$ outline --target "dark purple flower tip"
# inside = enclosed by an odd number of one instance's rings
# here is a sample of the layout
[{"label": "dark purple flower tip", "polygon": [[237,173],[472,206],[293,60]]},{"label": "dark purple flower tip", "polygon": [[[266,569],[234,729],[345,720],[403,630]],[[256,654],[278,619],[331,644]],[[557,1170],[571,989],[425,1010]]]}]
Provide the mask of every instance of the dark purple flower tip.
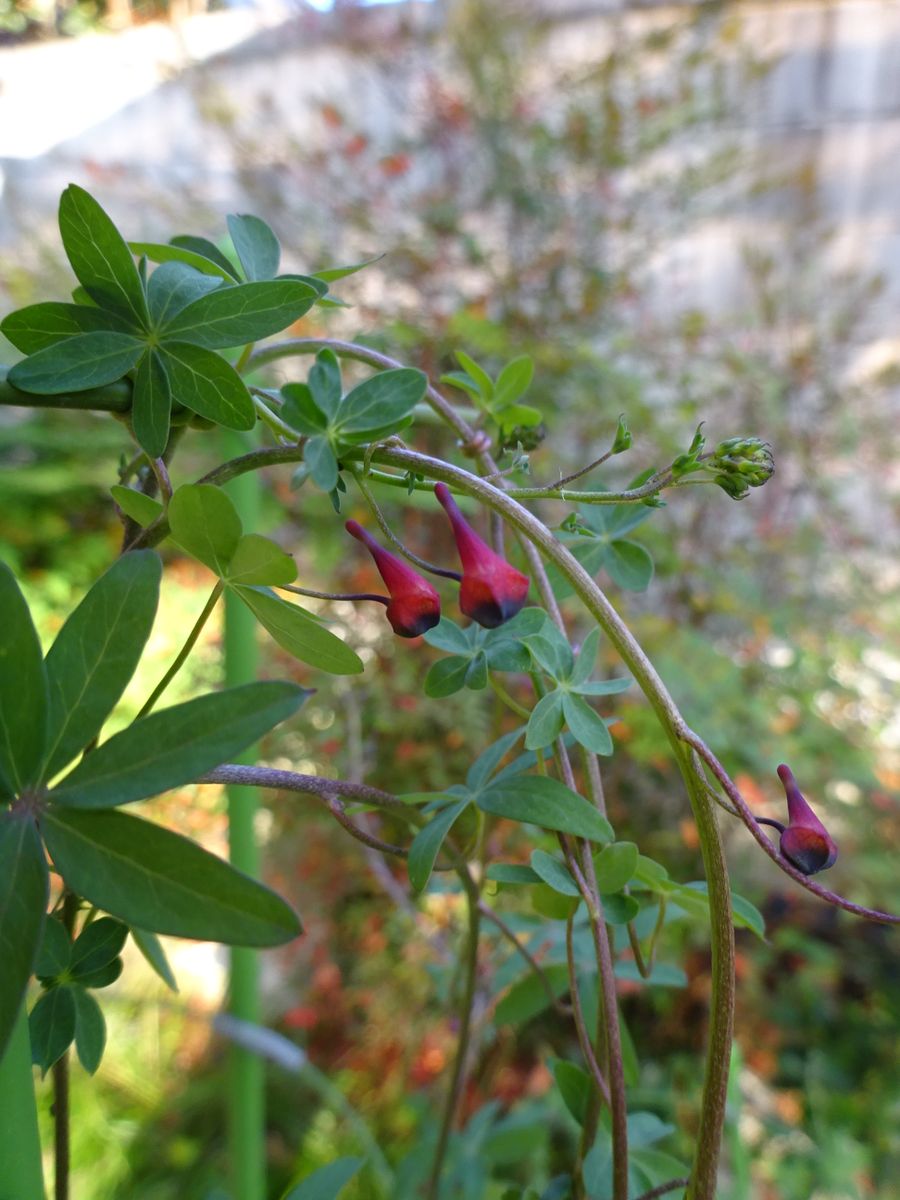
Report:
[{"label": "dark purple flower tip", "polygon": [[836,845],[800,791],[792,772],[787,765],[782,764],[777,769],[777,773],[784,787],[788,805],[789,823],[781,835],[780,848],[784,856],[803,874],[811,875],[831,867],[837,859],[838,851]]},{"label": "dark purple flower tip", "polygon": [[524,605],[529,589],[529,578],[498,555],[480,538],[466,521],[445,483],[438,483],[435,487],[436,498],[448,514],[463,568],[460,590],[460,607],[462,612],[486,628],[497,627],[517,614]]},{"label": "dark purple flower tip", "polygon": [[397,636],[412,638],[420,636],[436,625],[440,619],[440,596],[434,587],[398,556],[386,550],[355,520],[347,520],[345,527],[351,535],[367,547],[389,592],[390,598],[386,608],[386,616]]}]

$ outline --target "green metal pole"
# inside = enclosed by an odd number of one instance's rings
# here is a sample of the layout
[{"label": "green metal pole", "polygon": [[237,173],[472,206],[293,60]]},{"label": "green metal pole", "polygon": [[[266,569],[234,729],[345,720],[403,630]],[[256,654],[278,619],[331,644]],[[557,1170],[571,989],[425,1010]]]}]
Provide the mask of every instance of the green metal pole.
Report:
[{"label": "green metal pole", "polygon": [[43,1200],[45,1196],[30,1047],[26,1010],[23,1004],[0,1064],[0,1200]]},{"label": "green metal pole", "polygon": [[[230,1050],[229,1077],[229,1142],[234,1200],[264,1200],[266,1192],[264,1064],[258,1056],[235,1045]],[[256,623],[250,611],[234,596],[226,593],[224,641],[224,670],[226,687],[254,681],[257,671]],[[253,877],[259,874],[259,857],[253,824],[258,802],[256,788],[227,788],[230,860],[238,868]],[[247,948],[233,947],[230,956],[229,1013],[257,1025],[261,1019],[258,952]],[[228,484],[228,489],[248,532],[257,529],[259,508],[259,487],[254,473],[247,473]],[[229,436],[226,448],[228,458],[252,448],[237,436]],[[255,762],[255,751],[251,748],[238,761]]]}]

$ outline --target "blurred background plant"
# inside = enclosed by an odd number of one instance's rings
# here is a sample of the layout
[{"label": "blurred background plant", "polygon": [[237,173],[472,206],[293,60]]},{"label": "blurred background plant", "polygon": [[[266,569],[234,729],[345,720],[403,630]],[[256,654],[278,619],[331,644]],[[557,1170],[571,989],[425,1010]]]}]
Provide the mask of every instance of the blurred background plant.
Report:
[{"label": "blurred background plant", "polygon": [[[807,71],[828,10],[839,91],[854,60],[839,49],[853,19],[874,21],[884,41],[879,62],[896,62],[900,33],[879,3],[785,6],[779,19],[750,5],[715,3],[601,13],[505,0],[452,0],[369,14],[348,5],[301,28],[315,37],[266,60],[266,42],[186,76],[194,123],[232,155],[225,184],[209,161],[179,162],[179,131],[169,162],[149,154],[143,175],[92,157],[84,139],[49,156],[47,172],[85,176],[135,237],[154,219],[216,237],[222,195],[270,220],[300,268],[387,256],[342,287],[353,308],[305,317],[297,332],[357,337],[439,377],[462,348],[492,372],[523,353],[536,362],[527,402],[541,409],[547,439],[526,438],[534,482],[551,482],[604,451],[623,412],[636,440],[628,470],[670,462],[702,420],[711,446],[732,433],[760,433],[775,447],[776,477],[739,506],[713,490],[676,492],[637,535],[656,561],[653,583],[643,592],[609,588],[685,711],[762,814],[779,815],[776,763],[790,761],[842,846],[833,887],[889,909],[900,899],[892,849],[900,837],[900,604],[898,600],[900,359],[887,322],[897,282],[851,251],[835,208],[825,123],[781,128],[762,119]],[[275,800],[260,827],[271,881],[304,913],[308,933],[266,967],[270,1023],[305,1050],[308,1066],[269,1070],[269,1151],[273,1197],[295,1176],[377,1139],[412,1195],[454,1035],[440,1004],[453,984],[451,944],[461,916],[451,895],[409,903],[405,881],[292,797]],[[729,845],[737,889],[765,911],[768,942],[739,931],[740,1008],[722,1200],[889,1200],[900,1172],[897,952],[890,930],[861,926],[793,890],[736,828]],[[75,1074],[74,1189],[81,1199],[211,1200],[225,1194],[220,1081],[224,1043],[212,1028],[222,964],[191,945],[174,955],[183,992],[175,1005],[132,965],[111,995],[110,1049],[96,1082]],[[435,652],[392,639],[378,613],[335,603],[322,611],[345,626],[370,668],[360,683],[319,679],[300,734],[272,735],[264,761],[367,781],[396,792],[436,790],[460,779],[486,728],[505,729],[490,692],[423,699],[422,680]],[[23,575],[48,634],[118,548],[108,493],[125,440],[109,420],[17,411],[0,431],[0,553]],[[446,1197],[501,1198],[489,1169],[511,1182],[547,1182],[560,1169],[576,1129],[553,1087],[550,1060],[573,1050],[549,1008],[509,1024],[493,1005],[514,969],[483,971],[467,1143],[458,1145]],[[696,1096],[709,967],[702,930],[676,917],[666,930],[672,988],[621,981],[625,1017],[640,1058],[639,1106],[680,1127]],[[626,694],[604,783],[615,828],[685,880],[700,874],[696,835],[650,712]],[[266,530],[297,555],[307,586],[363,591],[374,583],[371,565],[345,545],[327,499],[291,492],[287,474],[270,473]],[[27,242],[0,246],[0,284],[11,306],[41,298],[64,277],[39,211],[26,217]],[[175,584],[136,698],[161,671],[207,585],[174,559]],[[0,36],[76,31],[102,17],[92,4],[51,10],[0,1]],[[161,799],[215,846],[225,831],[220,797],[205,787]],[[447,534],[426,503],[403,504],[405,541],[439,559]],[[309,681],[302,668],[269,645],[266,674]],[[192,670],[214,677],[219,646],[214,628]],[[348,1200],[378,1196],[377,1179],[365,1173],[347,1187]],[[286,82],[305,61],[316,80],[302,95]],[[41,182],[34,163],[22,184],[11,169],[10,213],[28,180]],[[615,459],[599,478],[609,488],[627,481]],[[900,223],[896,199],[880,220],[895,240]]]}]

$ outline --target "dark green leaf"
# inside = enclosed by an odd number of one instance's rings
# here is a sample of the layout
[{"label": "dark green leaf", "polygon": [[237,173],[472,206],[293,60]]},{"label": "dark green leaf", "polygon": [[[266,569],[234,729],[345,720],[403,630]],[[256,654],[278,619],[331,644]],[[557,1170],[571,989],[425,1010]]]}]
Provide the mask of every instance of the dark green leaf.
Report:
[{"label": "dark green leaf", "polygon": [[673,964],[656,962],[649,977],[645,979],[641,976],[636,964],[632,961],[620,961],[615,964],[614,975],[618,979],[649,986],[661,986],[679,988],[687,987],[687,976],[681,968]]},{"label": "dark green leaf", "polygon": [[432,698],[441,698],[456,693],[465,687],[467,675],[471,661],[469,657],[464,658],[455,655],[440,660],[433,664],[427,672],[424,683],[424,690],[426,695]]},{"label": "dark green leaf", "polygon": [[178,991],[177,983],[170,964],[163,948],[157,936],[149,931],[131,927],[131,934],[134,941],[144,958],[159,977],[174,993]]},{"label": "dark green leaf", "polygon": [[111,917],[102,917],[86,925],[75,942],[71,953],[70,968],[76,978],[89,975],[106,967],[118,957],[128,935],[128,927],[121,922]]},{"label": "dark green leaf", "polygon": [[567,681],[570,687],[577,687],[587,681],[592,673],[598,649],[600,634],[599,628],[595,627],[590,632],[585,639],[576,657],[572,672]]},{"label": "dark green leaf", "polygon": [[32,1062],[40,1068],[43,1076],[68,1049],[75,1035],[76,1017],[75,1003],[71,988],[64,986],[55,986],[41,996],[33,1007],[29,1017],[29,1031],[32,1054]]},{"label": "dark green leaf", "polygon": [[329,422],[336,417],[341,403],[343,386],[340,363],[336,355],[331,349],[325,348],[318,353],[314,364],[309,373],[309,388],[315,404],[325,415]]},{"label": "dark green leaf", "polygon": [[566,723],[579,744],[596,754],[607,756],[613,754],[613,743],[605,722],[580,696],[566,692],[562,697],[562,708]]},{"label": "dark green leaf", "polygon": [[438,624],[424,634],[424,640],[430,645],[457,655],[471,655],[472,646],[467,632],[446,616],[442,616]]},{"label": "dark green leaf", "polygon": [[250,585],[280,585],[289,584],[296,578],[297,568],[293,559],[273,541],[258,534],[245,534],[240,539],[227,568],[227,578],[229,582]]},{"label": "dark green leaf", "polygon": [[664,889],[664,885],[668,882],[668,872],[663,865],[648,857],[639,854],[636,868],[634,872],[634,880],[652,891],[659,891]]},{"label": "dark green leaf", "polygon": [[327,630],[312,616],[296,605],[286,602],[266,589],[241,586],[236,586],[234,590],[248,606],[260,622],[279,645],[299,660],[330,673],[339,675],[360,673],[363,669],[362,661],[348,645]]},{"label": "dark green leaf", "polygon": [[311,436],[304,446],[304,460],[309,468],[310,476],[315,484],[322,490],[329,493],[336,487],[338,479],[338,463],[330,443],[325,436]]},{"label": "dark green leaf", "polygon": [[491,406],[492,411],[496,413],[508,405],[513,404],[529,387],[533,377],[534,365],[532,359],[524,355],[509,362],[500,372],[495,383]]},{"label": "dark green leaf", "polygon": [[468,787],[474,791],[481,787],[488,779],[505,756],[522,736],[524,731],[523,727],[506,734],[484,750],[472,764],[468,771],[466,780]]},{"label": "dark green leaf", "polygon": [[148,315],[145,297],[138,272],[131,253],[115,225],[96,200],[88,193],[76,185],[70,185],[62,194],[59,209],[59,226],[63,245],[76,277],[95,302],[102,307],[111,309],[142,327],[146,324]]},{"label": "dark green leaf", "polygon": [[183,262],[167,261],[154,270],[148,281],[147,297],[150,316],[154,326],[161,327],[194,301],[222,285],[222,279],[217,275],[211,275]]},{"label": "dark green leaf", "polygon": [[565,864],[561,862],[543,850],[537,849],[531,853],[531,866],[536,874],[551,888],[562,895],[580,898],[581,894],[578,887]]},{"label": "dark green leaf", "polygon": [[478,796],[477,805],[487,812],[513,820],[602,842],[612,841],[613,833],[608,821],[586,800],[555,779],[541,776],[520,776],[511,779],[495,780]]},{"label": "dark green leaf", "polygon": [[242,524],[236,508],[225,492],[212,484],[189,484],[178,487],[171,499],[168,512],[171,534],[181,547],[220,576],[225,577],[242,535]]},{"label": "dark green leaf", "polygon": [[594,858],[598,889],[601,894],[619,893],[632,878],[637,868],[639,856],[638,849],[635,843],[622,841],[604,847]]},{"label": "dark green leaf", "polygon": [[250,343],[281,331],[307,312],[317,297],[317,291],[311,283],[300,280],[274,280],[241,284],[219,289],[192,302],[172,319],[161,331],[167,345],[171,338],[213,350]]},{"label": "dark green leaf", "polygon": [[347,1157],[335,1161],[315,1171],[291,1189],[283,1200],[336,1200],[346,1185],[358,1172],[363,1165],[364,1159]]},{"label": "dark green leaf", "polygon": [[[690,913],[709,919],[708,886],[706,881],[696,881],[684,885],[671,884],[666,893],[681,907]],[[753,904],[740,895],[732,893],[733,922],[736,927],[751,929],[761,940],[765,940],[765,924],[763,916]]]},{"label": "dark green leaf", "polygon": [[533,885],[542,881],[539,875],[529,866],[522,864],[495,863],[488,866],[485,877],[489,880],[510,885]]},{"label": "dark green leaf", "polygon": [[600,535],[612,539],[622,538],[629,532],[645,521],[652,515],[652,511],[639,504],[603,504],[599,505],[582,505],[577,510],[582,523]]},{"label": "dark green leaf", "polygon": [[112,313],[93,306],[52,302],[46,302],[27,306],[11,313],[0,322],[0,330],[15,347],[28,355],[75,335],[99,331],[130,332],[132,327],[128,322]]},{"label": "dark green leaf", "polygon": [[603,696],[621,693],[632,685],[633,679],[622,677],[605,680],[588,681],[570,689],[580,695],[591,696]]},{"label": "dark green leaf", "polygon": [[114,485],[110,490],[112,496],[116,503],[123,513],[140,525],[145,527],[153,523],[163,512],[163,505],[158,501],[132,488],[120,485]]},{"label": "dark green leaf", "polygon": [[559,734],[564,724],[563,693],[556,688],[540,699],[531,713],[528,721],[525,744],[528,749],[538,749],[550,745]]},{"label": "dark green leaf", "polygon": [[471,690],[483,690],[488,684],[488,673],[487,660],[483,651],[479,650],[472,658],[467,667],[465,678],[465,686]]},{"label": "dark green leaf", "polygon": [[79,985],[86,988],[99,989],[109,986],[118,980],[123,970],[123,965],[121,957],[117,957],[103,967],[91,972],[80,975],[78,981]]},{"label": "dark green leaf", "polygon": [[556,1060],[552,1065],[553,1074],[563,1099],[570,1113],[580,1125],[584,1124],[589,1102],[594,1086],[588,1074],[579,1065],[563,1060]]},{"label": "dark green leaf", "polygon": [[106,1040],[106,1026],[99,1004],[83,987],[72,987],[71,991],[74,999],[76,1020],[75,1029],[75,1041],[77,1054],[83,1068],[92,1076],[96,1071],[102,1058]]},{"label": "dark green leaf", "polygon": [[159,933],[252,946],[279,945],[295,937],[301,930],[294,912],[274,893],[185,838],[138,818],[117,812],[56,811],[44,813],[41,825],[53,860],[69,887],[92,903],[127,922]]},{"label": "dark green leaf", "polygon": [[425,394],[427,379],[423,372],[408,367],[384,371],[365,380],[344,397],[340,407],[336,427],[342,432],[367,431],[392,425],[409,416]]},{"label": "dark green leaf", "polygon": [[654,1113],[647,1111],[638,1111],[628,1114],[627,1123],[629,1145],[636,1149],[649,1146],[664,1138],[675,1131],[675,1126],[664,1122]]},{"label": "dark green leaf", "polygon": [[531,657],[529,652],[523,644],[512,640],[503,640],[492,643],[486,643],[484,649],[490,669],[494,671],[522,673],[529,671],[531,664]]},{"label": "dark green leaf", "polygon": [[534,888],[530,894],[531,903],[535,911],[548,919],[566,921],[573,915],[578,906],[579,900],[561,894],[553,888],[542,882]]},{"label": "dark green leaf", "polygon": [[[530,971],[526,976],[515,983],[497,1005],[494,1016],[495,1023],[499,1025],[510,1023],[521,1024],[545,1010],[551,1003],[543,981]],[[544,979],[549,983],[552,994],[556,997],[563,995],[569,988],[568,970],[566,964],[553,964],[544,968]]]},{"label": "dark green leaf", "polygon": [[535,659],[544,670],[554,678],[560,680],[567,679],[573,669],[574,659],[570,645],[563,634],[548,621],[540,633],[528,636],[525,640]]},{"label": "dark green leaf", "polygon": [[610,895],[604,894],[602,899],[605,923],[612,925],[626,925],[637,917],[640,911],[640,903],[635,897],[619,893]]},{"label": "dark green leaf", "polygon": [[152,350],[145,353],[138,366],[134,382],[132,417],[132,425],[136,439],[141,447],[152,459],[161,457],[168,443],[172,400],[171,388],[163,360],[158,351]]},{"label": "dark green leaf", "polygon": [[93,332],[73,336],[36,352],[13,366],[8,375],[9,382],[22,390],[43,395],[60,394],[70,391],[81,391],[106,385],[121,378],[134,367],[146,349],[145,341],[131,335],[114,332]]},{"label": "dark green leaf", "polygon": [[624,589],[632,591],[642,591],[648,588],[653,576],[653,560],[645,548],[637,543],[620,539],[610,543],[606,550],[603,561],[603,566],[613,582]]},{"label": "dark green leaf", "polygon": [[135,551],[122,556],[101,576],[66,620],[46,658],[49,698],[46,758],[42,773],[44,779],[51,778],[94,739],[134,673],[153,624],[157,608],[161,569],[160,558],[152,551]]},{"label": "dark green leaf", "polygon": [[48,874],[43,850],[33,822],[26,814],[0,812],[0,965],[0,1058],[2,1058],[9,1037],[18,1015],[40,943],[48,894]]},{"label": "dark green leaf", "polygon": [[186,342],[166,341],[162,353],[163,361],[175,399],[192,411],[230,429],[245,431],[254,428],[256,418],[252,398],[240,376],[230,364],[214,352]]},{"label": "dark green leaf", "polygon": [[419,830],[410,847],[408,861],[408,871],[410,883],[414,891],[421,892],[426,887],[432,873],[437,856],[443,842],[456,820],[469,805],[471,801],[467,798],[446,807],[425,826]]},{"label": "dark green leaf", "polygon": [[47,683],[41,648],[27,604],[9,567],[0,562],[0,793],[8,789],[19,792],[37,778],[44,752],[47,716]]},{"label": "dark green leaf", "polygon": [[170,244],[143,242],[129,242],[128,245],[133,254],[145,257],[155,263],[179,262],[190,266],[201,272],[232,282],[237,282],[239,278],[237,271],[213,243],[201,238],[186,237],[174,238]]},{"label": "dark green leaf", "polygon": [[271,280],[277,273],[280,260],[280,245],[272,230],[263,220],[251,215],[229,215],[226,220],[231,238],[246,277],[250,281]]},{"label": "dark green leaf", "polygon": [[45,920],[40,948],[34,965],[34,974],[43,979],[54,979],[68,968],[71,958],[72,944],[70,936],[60,920],[49,917]]},{"label": "dark green leaf", "polygon": [[316,404],[309,386],[303,383],[288,383],[280,390],[284,401],[280,414],[283,420],[300,433],[313,436],[324,432],[328,425],[328,419]]},{"label": "dark green leaf", "polygon": [[202,773],[232,758],[298,709],[309,692],[287,682],[260,682],[206,695],[141,718],[91,752],[49,795],[53,803],[71,808],[108,808],[152,796],[196,779]]}]

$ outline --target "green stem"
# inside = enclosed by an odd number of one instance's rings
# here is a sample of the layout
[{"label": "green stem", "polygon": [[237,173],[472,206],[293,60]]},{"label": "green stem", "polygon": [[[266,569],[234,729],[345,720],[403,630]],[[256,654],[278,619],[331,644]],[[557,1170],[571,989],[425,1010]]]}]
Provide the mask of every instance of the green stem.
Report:
[{"label": "green stem", "polygon": [[460,1027],[452,1075],[445,1103],[437,1145],[425,1194],[427,1200],[438,1200],[440,1189],[440,1180],[450,1136],[459,1108],[471,1035],[472,1017],[477,977],[480,918],[479,898],[477,889],[467,874],[461,871],[460,876],[464,886],[467,900],[468,922],[467,946],[463,994],[459,1013]]},{"label": "green stem", "polygon": [[[265,1106],[264,1060],[241,1046],[231,1046],[229,1053],[229,1083],[228,1088],[229,1144],[234,1195],[243,1200],[263,1200],[266,1195]],[[257,630],[255,619],[239,598],[229,591],[225,601],[224,646],[225,687],[232,687],[254,681],[258,667]],[[235,867],[254,878],[259,875],[260,857],[254,827],[260,797],[256,788],[228,787],[227,792],[229,828],[229,859]],[[260,1025],[262,1017],[259,984],[259,952],[245,947],[231,947],[228,1011],[239,1019]],[[250,475],[231,488],[231,495],[247,529],[258,526],[260,503],[259,483]],[[249,748],[240,758],[245,762],[255,761],[255,748]],[[239,437],[232,434],[227,441],[233,445],[241,445]]]},{"label": "green stem", "polygon": [[530,710],[518,702],[499,682],[494,676],[490,671],[487,678],[492,689],[498,697],[514,714],[527,721],[530,716]]},{"label": "green stem", "polygon": [[38,1128],[27,1014],[24,1000],[0,1061],[0,1156],[3,1170],[0,1174],[0,1200],[45,1200],[41,1148]]},{"label": "green stem", "polygon": [[208,600],[184,644],[173,662],[138,713],[136,719],[142,717],[151,711],[157,701],[187,659],[202,630],[224,590],[224,584],[220,579],[215,586]]}]

